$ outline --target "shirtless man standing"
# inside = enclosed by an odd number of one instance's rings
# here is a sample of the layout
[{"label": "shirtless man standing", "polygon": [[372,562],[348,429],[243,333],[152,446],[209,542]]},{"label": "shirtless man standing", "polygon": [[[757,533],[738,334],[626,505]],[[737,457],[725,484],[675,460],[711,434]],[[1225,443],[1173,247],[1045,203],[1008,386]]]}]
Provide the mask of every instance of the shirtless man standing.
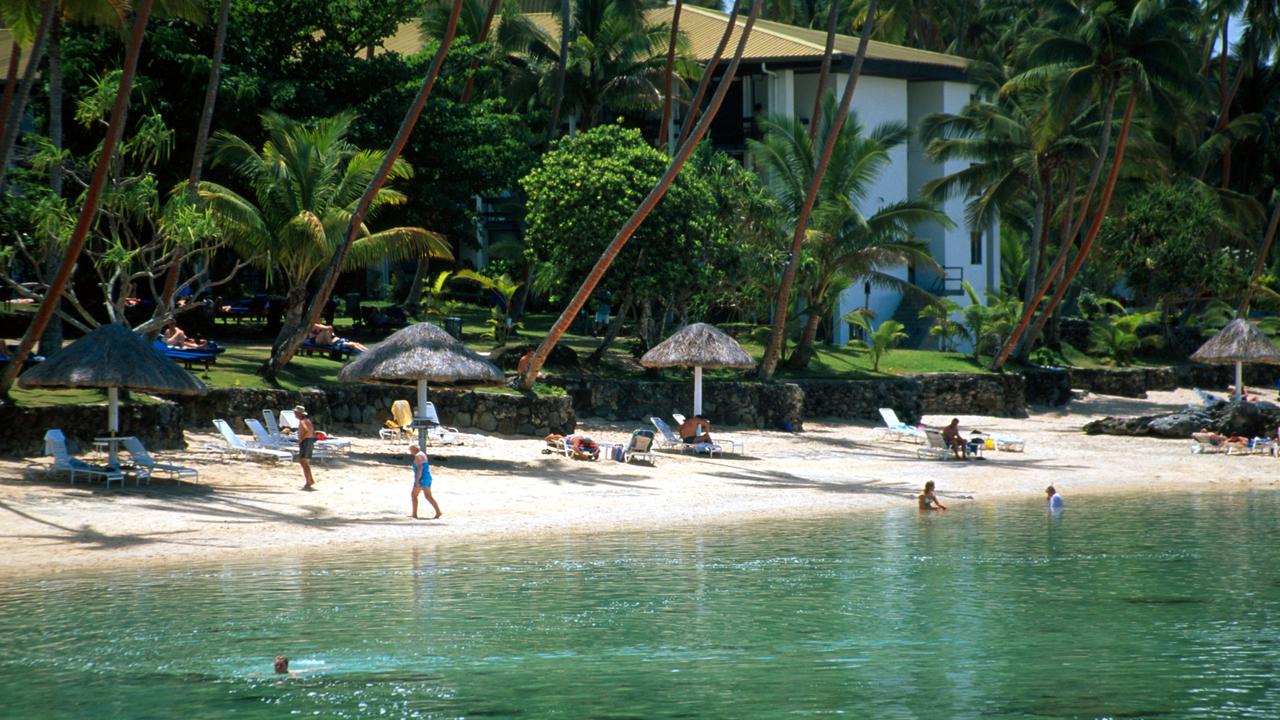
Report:
[{"label": "shirtless man standing", "polygon": [[316,441],[314,426],[308,415],[304,406],[298,405],[293,409],[299,420],[299,425],[297,435],[299,442],[299,462],[303,470],[305,483],[301,490],[313,491],[315,486],[310,463]]}]

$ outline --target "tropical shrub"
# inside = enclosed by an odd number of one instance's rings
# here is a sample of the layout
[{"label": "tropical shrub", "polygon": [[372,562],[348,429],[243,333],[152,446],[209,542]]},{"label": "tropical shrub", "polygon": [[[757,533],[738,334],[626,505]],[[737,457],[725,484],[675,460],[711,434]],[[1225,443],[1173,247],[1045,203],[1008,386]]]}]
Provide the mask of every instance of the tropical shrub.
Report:
[{"label": "tropical shrub", "polygon": [[859,309],[846,314],[843,319],[863,330],[867,339],[856,338],[849,341],[850,346],[866,348],[871,356],[873,365],[872,370],[878,372],[878,368],[881,357],[886,354],[908,337],[903,324],[891,319],[883,321],[877,326],[873,327],[871,315]]}]

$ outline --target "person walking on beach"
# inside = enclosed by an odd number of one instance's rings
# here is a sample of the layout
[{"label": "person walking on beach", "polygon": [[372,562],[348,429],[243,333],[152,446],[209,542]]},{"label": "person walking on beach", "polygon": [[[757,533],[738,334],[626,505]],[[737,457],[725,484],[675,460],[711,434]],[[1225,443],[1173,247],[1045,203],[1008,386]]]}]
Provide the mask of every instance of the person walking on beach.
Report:
[{"label": "person walking on beach", "polygon": [[299,405],[294,408],[295,415],[299,418],[299,425],[297,433],[299,444],[299,463],[303,469],[305,483],[301,490],[311,491],[315,489],[315,485],[310,464],[316,441],[314,425],[307,414],[305,406]]},{"label": "person walking on beach", "polygon": [[1058,494],[1054,486],[1051,485],[1046,488],[1047,502],[1048,507],[1050,511],[1062,510],[1064,506],[1063,498],[1061,494]]},{"label": "person walking on beach", "polygon": [[918,496],[918,506],[921,511],[943,511],[947,510],[946,506],[942,505],[938,499],[935,492],[935,482],[931,480],[926,482],[923,490]]},{"label": "person walking on beach", "polygon": [[417,445],[410,445],[409,453],[413,459],[414,482],[411,494],[411,518],[418,519],[418,494],[422,493],[435,511],[434,519],[441,517],[442,513],[431,492],[432,478],[430,472],[428,457]]}]

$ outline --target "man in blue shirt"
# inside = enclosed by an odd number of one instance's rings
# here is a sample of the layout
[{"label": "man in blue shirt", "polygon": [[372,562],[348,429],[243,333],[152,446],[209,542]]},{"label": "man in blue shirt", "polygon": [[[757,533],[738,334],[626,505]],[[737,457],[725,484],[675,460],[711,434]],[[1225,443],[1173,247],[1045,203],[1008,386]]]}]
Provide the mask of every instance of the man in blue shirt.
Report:
[{"label": "man in blue shirt", "polygon": [[1062,510],[1064,506],[1064,503],[1062,495],[1058,494],[1054,486],[1050,485],[1046,490],[1048,507],[1051,511],[1056,510]]}]

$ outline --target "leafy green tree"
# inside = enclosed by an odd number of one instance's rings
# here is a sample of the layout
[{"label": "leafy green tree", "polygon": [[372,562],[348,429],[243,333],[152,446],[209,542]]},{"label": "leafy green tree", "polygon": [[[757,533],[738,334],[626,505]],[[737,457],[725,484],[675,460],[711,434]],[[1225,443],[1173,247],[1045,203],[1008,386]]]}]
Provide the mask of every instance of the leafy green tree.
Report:
[{"label": "leafy green tree", "polygon": [[454,274],[453,279],[472,282],[497,295],[501,302],[491,307],[491,317],[485,321],[489,328],[485,336],[495,342],[498,347],[504,345],[510,337],[521,329],[522,324],[513,320],[512,315],[514,297],[523,284],[515,281],[508,274],[487,275],[468,270],[461,270]]},{"label": "leafy green tree", "polygon": [[[572,290],[594,265],[599,256],[667,167],[669,157],[649,145],[638,131],[615,125],[605,125],[563,140],[519,182],[527,195],[526,236],[538,265],[534,277],[535,289],[556,294]],[[728,229],[716,221],[718,212],[710,186],[691,166],[674,183],[614,262],[623,270],[605,277],[597,292],[611,292],[620,316],[633,308],[650,318],[666,314],[652,312],[655,304],[671,308],[679,316],[683,316],[696,289],[713,285],[718,257],[728,244]],[[649,342],[662,333],[660,327],[652,326],[641,331]]]},{"label": "leafy green tree", "polygon": [[[925,244],[916,238],[912,227],[930,221],[947,227],[951,221],[928,201],[910,200],[884,205],[871,214],[863,215],[858,206],[868,201],[872,185],[890,164],[889,151],[907,140],[910,131],[902,124],[885,124],[866,134],[852,112],[837,138],[802,252],[798,286],[805,303],[806,322],[798,344],[787,364],[794,369],[806,368],[813,355],[817,331],[823,319],[829,317],[841,292],[855,282],[865,281],[906,294],[926,294],[917,287],[886,272],[913,260],[920,267],[937,267]],[[773,117],[763,121],[764,138],[750,144],[752,157],[780,204],[794,212],[803,202],[812,172],[811,167],[835,121],[836,105],[831,97],[824,105],[823,129],[812,140],[806,127],[795,118]]]},{"label": "leafy green tree", "polygon": [[878,372],[879,364],[881,358],[908,337],[903,324],[897,321],[890,319],[881,322],[878,326],[872,327],[870,315],[857,310],[846,314],[843,319],[865,331],[866,339],[852,339],[849,344],[867,349],[871,355],[873,364],[873,371]]},{"label": "leafy green tree", "polygon": [[1117,266],[1125,270],[1125,284],[1135,292],[1138,305],[1160,305],[1168,311],[1183,303],[1209,297],[1237,297],[1248,284],[1247,269],[1237,262],[1232,249],[1224,240],[1229,230],[1227,221],[1214,199],[1203,187],[1191,183],[1148,185],[1127,201],[1124,215],[1108,218],[1103,224],[1101,250],[1112,255]]},{"label": "leafy green tree", "polygon": [[[262,119],[269,138],[259,151],[241,138],[221,132],[215,137],[213,163],[231,168],[248,187],[250,194],[245,196],[224,185],[202,181],[199,193],[228,235],[233,250],[252,259],[271,276],[278,275],[288,296],[288,309],[272,353],[282,352],[280,341],[291,337],[301,324],[308,299],[308,284],[344,240],[352,213],[383,158],[382,152],[361,150],[345,139],[354,117],[347,113],[309,123],[296,122],[277,114],[266,113]],[[424,254],[447,258],[452,254],[439,236],[420,227],[397,227],[374,232],[366,226],[352,247],[344,268],[362,268],[389,256],[395,259],[415,259]],[[406,202],[405,194],[385,186],[374,199],[369,213]],[[409,164],[396,162],[391,176],[394,181],[411,176]]]}]

